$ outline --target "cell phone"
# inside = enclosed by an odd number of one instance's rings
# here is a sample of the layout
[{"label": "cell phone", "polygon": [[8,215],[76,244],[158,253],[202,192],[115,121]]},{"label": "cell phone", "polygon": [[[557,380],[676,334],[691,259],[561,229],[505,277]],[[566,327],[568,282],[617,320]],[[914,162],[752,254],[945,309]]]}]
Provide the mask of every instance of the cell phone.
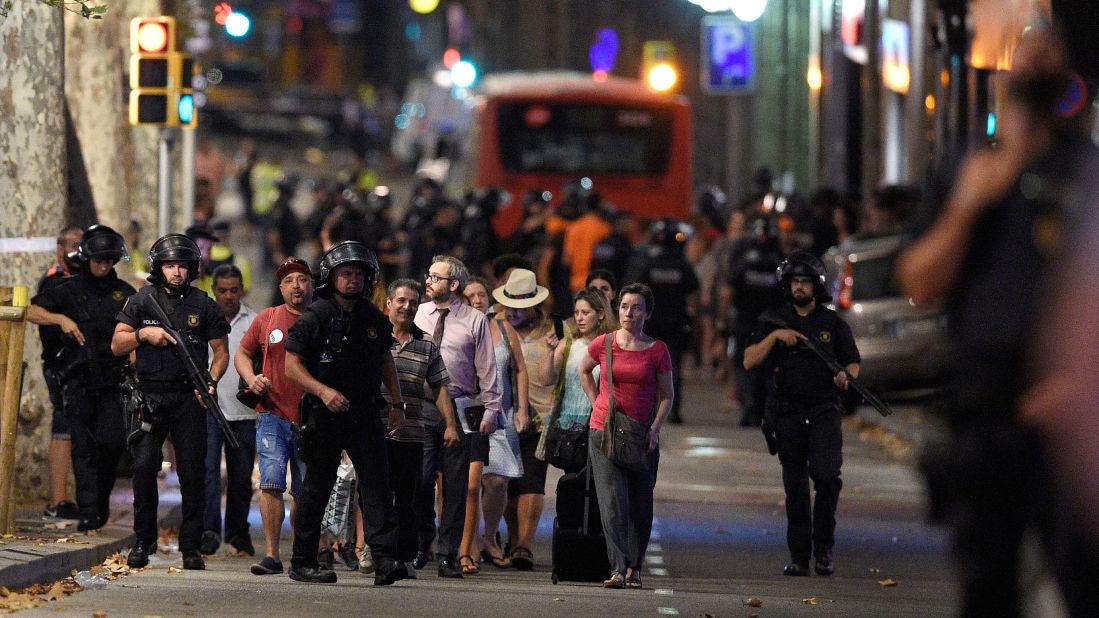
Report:
[{"label": "cell phone", "polygon": [[555,335],[559,341],[564,338],[564,332],[563,321],[561,317],[555,314],[554,313],[551,317],[554,323],[554,329]]}]

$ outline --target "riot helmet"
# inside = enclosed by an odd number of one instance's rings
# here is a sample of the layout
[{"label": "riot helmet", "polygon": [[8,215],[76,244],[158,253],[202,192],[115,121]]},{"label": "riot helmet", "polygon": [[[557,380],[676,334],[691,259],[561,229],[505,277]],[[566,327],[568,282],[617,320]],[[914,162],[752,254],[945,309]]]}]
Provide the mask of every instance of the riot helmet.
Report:
[{"label": "riot helmet", "polygon": [[124,258],[128,260],[129,256],[122,236],[113,229],[104,225],[94,224],[85,229],[74,257],[81,262],[86,262],[94,258],[101,258],[110,259],[115,263]]},{"label": "riot helmet", "polygon": [[693,233],[693,229],[687,224],[672,218],[666,218],[655,221],[650,228],[650,233],[653,244],[665,248],[683,248]]},{"label": "riot helmet", "polygon": [[164,236],[155,241],[148,253],[148,259],[151,266],[151,273],[147,279],[152,284],[164,284],[161,268],[164,262],[179,261],[184,262],[188,270],[186,285],[188,285],[198,276],[201,257],[200,249],[191,238],[182,234],[172,233]]},{"label": "riot helmet", "polygon": [[790,280],[797,275],[811,278],[813,282],[814,294],[818,303],[830,302],[832,298],[825,288],[826,271],[823,263],[809,252],[803,251],[796,251],[784,260],[777,269],[776,274],[784,296],[787,301],[791,300]]},{"label": "riot helmet", "polygon": [[328,250],[321,258],[315,288],[317,296],[327,297],[334,292],[335,288],[331,280],[333,271],[340,265],[352,263],[357,263],[364,268],[364,283],[362,295],[368,295],[373,287],[380,269],[378,262],[374,253],[361,242],[348,240],[338,243]]}]

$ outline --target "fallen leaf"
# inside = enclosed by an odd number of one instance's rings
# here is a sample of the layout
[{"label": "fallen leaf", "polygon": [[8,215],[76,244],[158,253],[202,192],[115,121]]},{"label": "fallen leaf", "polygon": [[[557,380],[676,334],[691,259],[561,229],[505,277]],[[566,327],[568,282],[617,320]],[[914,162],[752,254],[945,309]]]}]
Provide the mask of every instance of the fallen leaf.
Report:
[{"label": "fallen leaf", "polygon": [[73,526],[74,522],[69,520],[52,523],[48,523],[43,526],[43,528],[48,529],[54,529],[61,530],[69,528]]},{"label": "fallen leaf", "polygon": [[892,578],[888,578],[878,581],[879,585],[883,587],[893,587],[897,586],[898,582]]},{"label": "fallen leaf", "polygon": [[761,599],[754,597],[750,597],[744,600],[745,605],[753,607],[762,607],[763,603]]},{"label": "fallen leaf", "polygon": [[48,600],[56,600],[64,596],[65,596],[65,590],[63,585],[61,581],[57,581],[52,585],[47,594]]},{"label": "fallen leaf", "polygon": [[564,602],[564,599],[560,598],[554,598],[554,602]]},{"label": "fallen leaf", "polygon": [[170,567],[172,566],[168,567],[167,571],[169,574],[182,572],[182,569],[175,567]]},{"label": "fallen leaf", "polygon": [[0,586],[0,597],[5,597],[10,596],[11,592],[7,587]]},{"label": "fallen leaf", "polygon": [[95,611],[92,615],[92,618],[106,618],[108,614],[107,613],[106,611],[102,610],[97,610],[99,611]]},{"label": "fallen leaf", "polygon": [[815,597],[811,597],[809,598],[805,598],[801,600],[805,604],[811,605],[815,605],[819,604],[820,600],[819,598]]}]

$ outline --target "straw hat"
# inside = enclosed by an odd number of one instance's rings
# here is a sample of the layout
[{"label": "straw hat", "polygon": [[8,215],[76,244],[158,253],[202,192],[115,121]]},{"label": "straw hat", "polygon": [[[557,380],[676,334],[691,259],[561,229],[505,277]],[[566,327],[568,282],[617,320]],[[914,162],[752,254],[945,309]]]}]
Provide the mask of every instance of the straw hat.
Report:
[{"label": "straw hat", "polygon": [[524,269],[514,269],[504,285],[493,290],[493,298],[503,306],[518,309],[533,307],[543,302],[549,295],[548,289],[536,284],[536,275],[532,271]]}]

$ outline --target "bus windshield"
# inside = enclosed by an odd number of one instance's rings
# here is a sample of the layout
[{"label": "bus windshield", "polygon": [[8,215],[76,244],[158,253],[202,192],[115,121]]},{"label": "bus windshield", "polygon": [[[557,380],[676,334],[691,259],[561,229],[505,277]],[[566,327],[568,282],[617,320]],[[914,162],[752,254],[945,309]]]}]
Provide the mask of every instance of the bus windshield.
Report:
[{"label": "bus windshield", "polygon": [[497,118],[500,165],[508,172],[623,174],[656,176],[666,173],[670,154],[672,115],[671,109],[656,106],[570,103],[566,104],[510,102],[500,104]]}]

